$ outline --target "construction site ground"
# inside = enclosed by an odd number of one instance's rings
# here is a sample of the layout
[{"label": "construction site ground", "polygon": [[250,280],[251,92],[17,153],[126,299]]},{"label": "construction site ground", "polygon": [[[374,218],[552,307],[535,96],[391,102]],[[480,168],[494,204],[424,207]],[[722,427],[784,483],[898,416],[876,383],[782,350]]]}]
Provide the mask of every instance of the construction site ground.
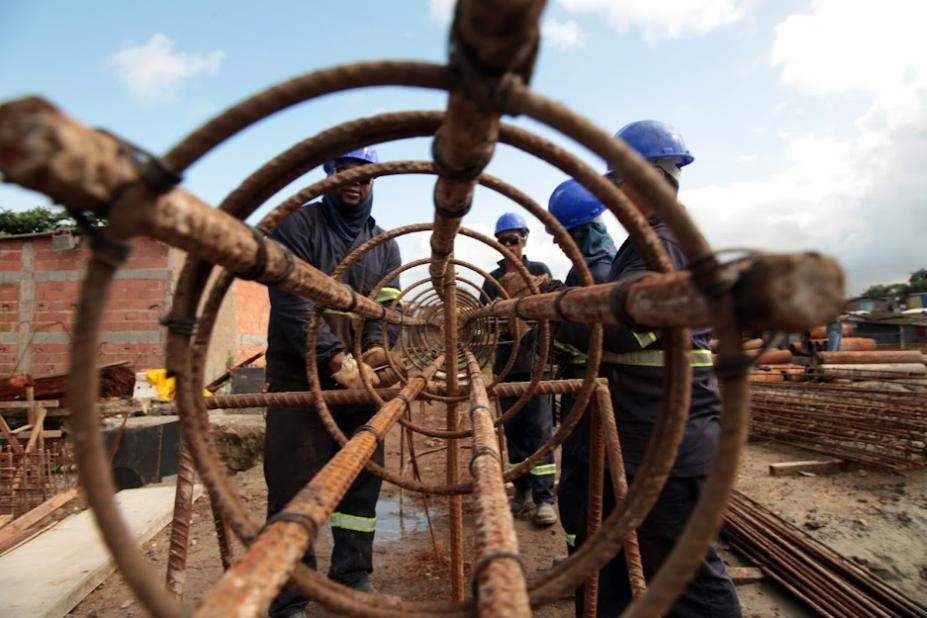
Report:
[{"label": "construction site ground", "polygon": [[[776,477],[769,475],[769,463],[811,459],[815,455],[775,443],[749,443],[742,457],[738,489],[787,520],[923,604],[927,602],[927,471],[888,473],[852,466],[835,473]],[[446,499],[428,499],[437,548],[432,544],[422,499],[385,483],[379,504],[373,582],[379,592],[411,600],[449,597],[447,554],[448,523]],[[191,609],[222,575],[209,504],[204,497],[195,506],[183,605]],[[738,585],[745,616],[814,616],[768,577],[758,583]],[[73,616],[142,616],[146,614],[117,572],[102,584],[71,612]],[[551,566],[553,559],[565,555],[565,541],[560,526],[538,530],[526,518],[515,521],[528,576]],[[265,512],[265,491],[260,462],[235,476],[236,486],[255,519],[262,520]],[[440,482],[444,477],[443,441],[416,436],[417,452],[434,451],[419,458],[425,480]],[[157,569],[166,569],[169,528],[142,547]],[[573,616],[572,598],[538,609],[538,617]],[[399,457],[399,431],[393,430],[387,442],[388,467],[397,469]],[[327,570],[330,535],[327,529],[316,544],[322,570]],[[433,427],[443,424],[443,409],[429,406],[420,412]],[[720,542],[726,560],[732,565],[750,566],[731,551]],[[473,522],[473,515],[465,499],[464,510],[465,525]],[[326,611],[314,606],[309,615],[326,616]],[[467,529],[467,539],[472,542],[472,528]],[[237,556],[243,548],[236,544]],[[473,555],[471,546],[467,563]]]}]

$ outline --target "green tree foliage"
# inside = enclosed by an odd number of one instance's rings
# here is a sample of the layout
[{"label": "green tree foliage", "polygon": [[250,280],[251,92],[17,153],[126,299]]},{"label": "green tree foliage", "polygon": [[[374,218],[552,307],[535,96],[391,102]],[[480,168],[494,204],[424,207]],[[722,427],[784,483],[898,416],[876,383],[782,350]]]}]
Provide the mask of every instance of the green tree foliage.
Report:
[{"label": "green tree foliage", "polygon": [[907,283],[878,284],[869,287],[863,294],[863,296],[875,298],[884,298],[902,301],[910,294],[914,293],[927,292],[927,268],[922,268],[911,274]]},{"label": "green tree foliage", "polygon": [[927,292],[927,268],[923,268],[912,273],[909,279],[909,293]]},{"label": "green tree foliage", "polygon": [[[77,223],[66,210],[53,210],[43,207],[37,207],[32,209],[23,211],[14,211],[6,209],[0,209],[0,236],[41,233],[73,228],[77,227]],[[91,225],[98,226],[103,223],[99,220],[91,217]]]}]

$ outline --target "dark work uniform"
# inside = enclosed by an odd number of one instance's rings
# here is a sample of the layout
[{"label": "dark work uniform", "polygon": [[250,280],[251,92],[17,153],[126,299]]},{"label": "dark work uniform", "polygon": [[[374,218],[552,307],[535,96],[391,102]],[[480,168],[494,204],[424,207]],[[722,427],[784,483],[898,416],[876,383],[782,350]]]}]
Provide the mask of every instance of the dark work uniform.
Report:
[{"label": "dark work uniform", "polygon": [[[553,431],[552,404],[551,397],[546,395],[533,397],[504,427],[510,467],[514,467],[526,459],[550,439]],[[513,481],[516,487],[522,494],[530,490],[535,504],[554,503],[553,487],[556,473],[555,457],[551,454],[526,473]],[[515,362],[505,379],[506,382],[528,381],[537,359],[538,335],[536,327],[523,336]],[[500,372],[508,362],[513,348],[512,337],[507,334],[501,334],[494,361],[494,372]],[[533,276],[551,275],[549,268],[544,263],[529,261],[523,257],[523,263]],[[492,301],[500,295],[495,286],[487,280],[482,289]],[[500,260],[497,268],[489,274],[498,281],[505,275],[505,260]],[[500,398],[500,404],[503,412],[510,408],[519,398]]]},{"label": "dark work uniform", "polygon": [[[565,534],[569,553],[573,551],[581,521],[585,526],[585,512],[588,493],[588,417],[590,405],[577,426],[564,442],[561,451],[561,474],[557,500],[560,518]],[[561,322],[557,327],[554,342],[555,354],[562,368],[563,379],[583,378],[585,374],[587,345],[590,326],[581,323]],[[606,250],[586,258],[595,284],[608,282],[613,257]],[[563,394],[561,398],[560,419],[565,419],[572,409],[575,399],[574,394]],[[575,269],[571,269],[563,283],[569,287],[581,285]]]},{"label": "dark work uniform", "polygon": [[[264,472],[268,490],[268,518],[280,512],[302,487],[317,474],[338,450],[338,444],[328,435],[315,408],[291,407],[270,407],[267,412],[264,452]],[[353,586],[364,583],[372,571],[372,547],[376,521],[375,509],[381,484],[378,477],[363,470],[338,505],[330,520],[334,541],[329,578]],[[309,386],[306,374],[306,328],[314,303],[271,287],[269,291],[271,308],[268,330],[267,379],[271,392],[306,390]],[[353,241],[346,241],[331,230],[318,202],[303,207],[290,216],[272,233],[272,237],[286,246],[297,256],[328,274],[332,273],[339,262],[356,247],[384,231],[369,217]],[[401,264],[398,246],[392,239],[368,252],[339,279],[365,297],[383,277]],[[329,376],[328,361],[339,352],[353,353],[353,337],[349,316],[325,313],[319,327],[316,349],[322,389],[341,388]],[[376,406],[364,405],[331,406],[331,413],[348,438],[376,412]],[[285,587],[271,604],[270,616],[288,616],[304,608],[308,601]],[[362,333],[362,350],[383,344],[381,323],[367,320]],[[314,569],[317,562],[311,550],[302,561]],[[372,459],[381,464],[385,461],[381,444]],[[398,288],[398,280],[387,285]]]},{"label": "dark work uniform", "polygon": [[[696,504],[719,439],[720,397],[709,350],[710,329],[694,330],[691,345],[693,374],[692,401],[683,439],[669,478],[655,505],[638,530],[644,573],[648,580],[653,578],[679,538]],[[659,413],[663,386],[663,339],[659,331],[625,326],[605,327],[602,373],[608,380],[629,483],[640,466]],[[677,617],[740,617],[741,610],[734,586],[713,544],[689,585],[666,615]],[[600,572],[598,616],[618,616],[630,602],[631,594],[624,556],[620,551]],[[614,260],[608,279],[613,281],[647,272],[643,259],[628,238],[621,246]],[[676,268],[686,269],[685,257],[667,226],[656,216],[650,222]],[[577,547],[585,540],[586,508],[583,500],[581,513],[577,515]],[[606,471],[604,513],[609,513],[616,506]],[[576,593],[576,613],[582,616],[583,592],[581,587]],[[567,342],[581,349],[581,339]]]}]

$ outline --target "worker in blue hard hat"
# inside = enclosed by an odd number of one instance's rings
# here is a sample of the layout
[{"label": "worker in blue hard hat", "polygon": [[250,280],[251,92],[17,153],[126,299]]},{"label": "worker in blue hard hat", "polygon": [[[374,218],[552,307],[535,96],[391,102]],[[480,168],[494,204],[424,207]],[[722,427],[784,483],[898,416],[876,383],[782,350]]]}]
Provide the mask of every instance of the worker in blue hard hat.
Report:
[{"label": "worker in blue hard hat", "polygon": [[[540,448],[550,439],[553,429],[552,403],[551,396],[535,396],[504,426],[510,468],[519,464]],[[516,516],[532,513],[532,523],[538,527],[548,527],[557,522],[553,491],[556,469],[554,457],[550,454],[528,472],[513,481],[516,491],[511,507]],[[512,382],[528,381],[536,363],[542,362],[537,356],[538,339],[537,328],[532,328],[518,318],[512,318],[500,337],[493,365],[494,371],[499,374],[509,362],[514,344],[518,340],[518,351],[511,368],[503,380]],[[495,228],[496,240],[510,251],[514,259],[522,263],[540,287],[550,281],[551,274],[547,264],[528,260],[524,254],[529,232],[525,219],[517,213],[504,213],[497,221]],[[530,293],[529,285],[510,259],[504,257],[490,275],[505,291],[509,297],[519,297]],[[487,302],[503,294],[490,278],[482,286]],[[503,411],[509,409],[519,398],[500,398]]]},{"label": "worker in blue hard hat", "polygon": [[[605,211],[605,207],[578,181],[571,179],[560,184],[550,196],[548,210],[566,229],[580,250],[596,284],[607,282],[616,248],[600,215]],[[561,454],[561,473],[557,499],[561,524],[565,533],[568,552],[572,553],[580,525],[585,526],[585,505],[588,492],[588,416],[584,415],[580,423],[563,443]],[[585,375],[589,332],[589,326],[583,323],[563,322],[557,325],[553,342],[554,356],[564,379],[581,378]],[[575,399],[572,394],[563,394],[560,401],[560,418],[565,418],[572,409]],[[582,284],[574,266],[563,281],[565,286],[576,286]]]},{"label": "worker in blue hard hat", "polygon": [[[355,248],[385,231],[377,225],[372,215],[373,199],[372,180],[349,183],[302,207],[286,218],[270,236],[308,263],[328,274]],[[314,406],[272,406],[267,409],[264,455],[264,474],[268,489],[267,519],[278,515],[302,487],[308,483],[337,452],[340,446],[331,438]],[[362,471],[329,518],[334,542],[328,577],[354,589],[371,590],[369,578],[373,570],[373,542],[376,525],[376,506],[382,481],[376,475]],[[373,385],[387,386],[375,369],[389,353],[384,348],[381,322],[367,319],[361,333],[355,334],[350,314],[325,310],[320,323],[314,353],[318,361],[322,389],[363,388],[360,372],[365,372]],[[306,367],[306,327],[315,304],[271,286],[266,376],[270,392],[305,391],[309,389]],[[361,295],[368,296],[384,277],[402,264],[398,246],[393,239],[369,250],[339,278]],[[376,406],[365,404],[331,406],[331,412],[345,435],[350,436],[376,412]],[[327,175],[378,162],[377,152],[370,146],[345,153],[324,165]],[[270,616],[302,615],[308,601],[287,586],[272,600]],[[377,292],[377,302],[394,303],[399,295],[398,277]],[[356,335],[361,337],[362,358],[352,358]],[[303,562],[315,569],[315,555],[311,550],[303,557]],[[376,463],[384,464],[382,443],[372,458]]]},{"label": "worker in blue hard hat", "polygon": [[[690,353],[693,374],[690,410],[677,456],[665,485],[653,508],[637,530],[645,578],[653,578],[676,544],[696,505],[719,440],[721,401],[709,347],[710,329],[692,330]],[[635,324],[625,324],[605,328],[601,374],[608,379],[628,480],[632,480],[642,463],[659,415],[663,391],[664,351],[665,342],[661,330]],[[691,581],[666,615],[677,617],[740,617],[741,609],[735,588],[714,545],[707,553]],[[630,122],[615,135],[653,165],[675,192],[679,190],[682,168],[695,161],[681,135],[666,123],[653,120]],[[606,174],[649,222],[677,270],[687,269],[687,260],[671,231],[635,184],[609,168]],[[624,555],[620,553],[600,570],[598,609],[599,616],[618,616],[632,599]],[[634,244],[628,239],[619,248],[611,265],[607,281],[628,281],[652,275]],[[605,513],[615,508],[610,482],[605,481]],[[585,515],[580,514],[576,545],[581,545],[585,539]],[[577,615],[583,613],[583,593],[579,589],[576,594]]]}]

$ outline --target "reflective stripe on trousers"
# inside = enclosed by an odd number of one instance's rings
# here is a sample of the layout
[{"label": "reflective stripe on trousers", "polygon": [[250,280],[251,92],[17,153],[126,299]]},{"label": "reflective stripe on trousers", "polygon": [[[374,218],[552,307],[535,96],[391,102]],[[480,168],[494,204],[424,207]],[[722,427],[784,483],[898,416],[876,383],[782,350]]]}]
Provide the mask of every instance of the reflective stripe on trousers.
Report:
[{"label": "reflective stripe on trousers", "polygon": [[332,528],[339,528],[357,532],[373,533],[376,529],[376,517],[362,517],[339,512],[333,512],[330,518],[330,524]]},{"label": "reflective stripe on trousers", "polygon": [[[646,351],[622,353],[614,353],[603,351],[602,356],[602,362],[610,364],[651,367],[664,367],[664,353],[661,349],[653,351]],[[703,349],[692,349],[690,353],[691,366],[699,368],[713,366],[711,350]]]},{"label": "reflective stripe on trousers", "polygon": [[[530,474],[534,476],[556,475],[556,463],[549,463],[547,464],[542,464],[534,467],[530,470]],[[513,469],[522,462],[510,463],[508,465],[509,469]]]}]

